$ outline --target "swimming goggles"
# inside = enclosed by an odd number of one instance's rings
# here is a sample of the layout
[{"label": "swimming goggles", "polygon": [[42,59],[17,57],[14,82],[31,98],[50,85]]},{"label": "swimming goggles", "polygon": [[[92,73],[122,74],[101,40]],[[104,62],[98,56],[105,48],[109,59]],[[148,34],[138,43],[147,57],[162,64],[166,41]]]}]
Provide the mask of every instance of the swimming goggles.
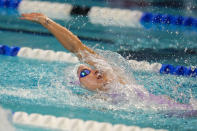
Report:
[{"label": "swimming goggles", "polygon": [[80,78],[82,78],[90,74],[92,72],[90,70],[86,69],[85,69],[81,71],[80,74]]}]

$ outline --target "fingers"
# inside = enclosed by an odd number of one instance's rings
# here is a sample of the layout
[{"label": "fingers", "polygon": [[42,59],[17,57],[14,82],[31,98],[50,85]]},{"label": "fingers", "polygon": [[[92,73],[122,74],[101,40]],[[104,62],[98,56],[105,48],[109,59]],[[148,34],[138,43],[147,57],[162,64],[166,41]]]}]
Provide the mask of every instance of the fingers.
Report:
[{"label": "fingers", "polygon": [[47,16],[44,15],[40,13],[24,13],[26,14],[21,14],[21,15],[20,19],[25,20],[26,20],[38,23],[43,23],[47,17]]},{"label": "fingers", "polygon": [[26,14],[21,14],[21,16],[25,17],[29,16],[28,17],[32,16],[30,17],[43,16],[43,14],[39,13],[24,13]]},{"label": "fingers", "polygon": [[33,21],[38,22],[39,17],[40,17],[43,15],[39,13],[28,13],[26,14],[21,14],[21,15],[20,19],[25,20]]},{"label": "fingers", "polygon": [[30,20],[34,18],[30,15],[32,14],[21,14],[20,20],[21,19],[26,20]]},{"label": "fingers", "polygon": [[31,21],[35,19],[27,15],[21,15],[20,19],[25,20],[31,20]]},{"label": "fingers", "polygon": [[21,16],[26,17],[32,16],[31,12],[30,14],[21,14]]},{"label": "fingers", "polygon": [[20,17],[20,19],[25,20],[34,21],[32,20],[35,20],[30,17]]}]

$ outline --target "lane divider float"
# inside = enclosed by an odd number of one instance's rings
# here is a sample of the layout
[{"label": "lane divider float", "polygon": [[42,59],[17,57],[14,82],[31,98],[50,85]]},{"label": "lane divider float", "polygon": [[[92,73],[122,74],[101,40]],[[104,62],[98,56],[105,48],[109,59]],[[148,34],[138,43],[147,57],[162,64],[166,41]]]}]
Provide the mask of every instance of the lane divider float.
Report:
[{"label": "lane divider float", "polygon": [[[19,14],[23,13],[38,12],[43,13],[50,17],[50,18],[57,19],[66,20],[70,20],[71,16],[74,15],[81,15],[88,16],[89,20],[92,24],[99,24],[105,26],[114,26],[129,27],[140,28],[144,27],[146,28],[151,26],[149,25],[169,25],[185,27],[190,27],[197,28],[197,19],[192,17],[176,16],[175,16],[168,14],[154,14],[145,12],[137,11],[139,10],[120,9],[116,8],[100,7],[94,6],[92,7],[73,5],[65,3],[51,2],[44,1],[18,0],[0,0],[0,7],[13,9],[18,10]],[[2,13],[5,14],[5,12]]]},{"label": "lane divider float", "polygon": [[[51,50],[33,49],[26,47],[14,47],[16,46],[11,47],[4,45],[0,45],[0,55],[15,56],[27,58],[43,60],[52,61],[59,61],[71,63],[78,63],[79,61],[77,57],[75,57],[72,53],[60,52],[62,51],[55,52]],[[197,75],[197,68],[195,67],[176,66],[175,66],[168,64],[153,63],[151,64],[147,62],[143,61],[139,62],[134,60],[129,60],[131,67],[135,70],[139,70],[157,72],[163,74],[169,74],[173,75],[182,76],[196,77]]]},{"label": "lane divider float", "polygon": [[[81,130],[79,131],[157,131],[155,129],[149,128],[142,128],[135,126],[128,126],[120,124],[115,125],[109,124],[111,123],[92,121],[84,121],[80,119],[71,119],[64,117],[57,117],[49,115],[45,115],[37,114],[36,113],[28,115],[26,112],[15,112],[13,115],[13,122],[16,124],[33,126],[45,128],[61,130],[77,131]],[[166,131],[161,129],[162,130],[157,130],[158,131]]]}]

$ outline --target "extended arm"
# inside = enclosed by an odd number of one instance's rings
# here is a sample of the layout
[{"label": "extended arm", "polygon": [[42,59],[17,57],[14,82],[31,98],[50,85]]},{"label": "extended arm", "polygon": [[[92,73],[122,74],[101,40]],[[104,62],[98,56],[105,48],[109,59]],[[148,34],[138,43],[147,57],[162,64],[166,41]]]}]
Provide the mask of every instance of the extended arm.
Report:
[{"label": "extended arm", "polygon": [[[38,13],[31,13],[29,14],[22,14],[21,20],[22,19],[23,19],[39,23],[49,30],[57,39],[66,49],[73,53],[80,59],[82,59],[82,57],[85,57],[89,55],[93,55],[96,57],[101,57],[97,54],[91,49],[82,43],[77,36],[74,35],[74,34],[64,27],[56,23],[52,20],[50,19],[46,16],[42,14]],[[95,66],[96,63],[95,62],[90,60],[91,59],[84,59],[84,63],[85,62],[93,66]],[[82,53],[84,54],[81,54]]]}]

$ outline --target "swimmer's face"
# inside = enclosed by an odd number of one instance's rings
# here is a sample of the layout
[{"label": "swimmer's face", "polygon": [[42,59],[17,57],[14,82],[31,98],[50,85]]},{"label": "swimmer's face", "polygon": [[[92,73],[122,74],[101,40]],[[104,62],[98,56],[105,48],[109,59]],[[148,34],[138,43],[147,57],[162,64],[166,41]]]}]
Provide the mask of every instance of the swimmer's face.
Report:
[{"label": "swimmer's face", "polygon": [[[80,65],[78,69],[77,74],[79,78],[80,84],[84,86],[87,89],[93,91],[99,89],[99,90],[103,90],[103,86],[105,85],[106,81],[105,77],[104,77],[103,73],[99,72],[98,70],[94,70],[89,67],[84,65]],[[83,77],[80,76],[81,72],[85,71],[83,70],[88,70],[88,75],[87,73],[83,73],[86,75]]]}]

